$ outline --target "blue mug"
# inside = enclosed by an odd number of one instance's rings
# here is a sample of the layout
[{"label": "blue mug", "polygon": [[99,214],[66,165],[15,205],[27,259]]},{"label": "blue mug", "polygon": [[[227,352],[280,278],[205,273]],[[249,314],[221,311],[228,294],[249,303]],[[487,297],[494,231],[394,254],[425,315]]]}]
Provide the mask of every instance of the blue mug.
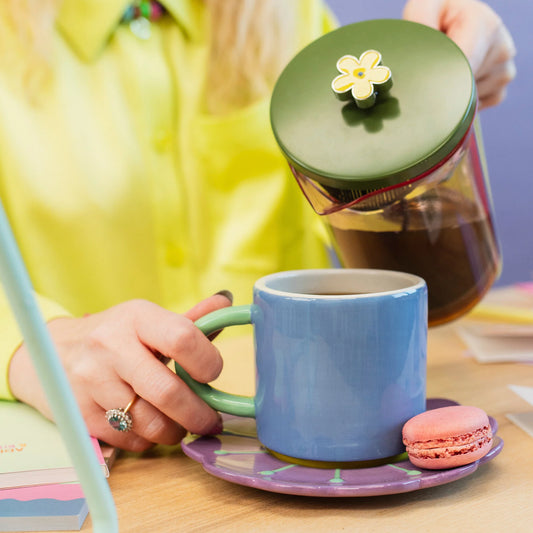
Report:
[{"label": "blue mug", "polygon": [[203,400],[219,411],[246,417],[255,417],[259,441],[273,454],[285,460],[311,466],[364,465],[390,461],[405,451],[401,436],[402,426],[408,419],[425,410],[426,394],[427,314],[427,288],[423,278],[407,273],[370,269],[321,269],[279,272],[259,279],[254,286],[254,304],[221,309],[203,317],[195,323],[206,335],[227,326],[252,323],[254,329],[256,368],[256,397],[232,395],[195,381],[176,363],[176,372]]}]

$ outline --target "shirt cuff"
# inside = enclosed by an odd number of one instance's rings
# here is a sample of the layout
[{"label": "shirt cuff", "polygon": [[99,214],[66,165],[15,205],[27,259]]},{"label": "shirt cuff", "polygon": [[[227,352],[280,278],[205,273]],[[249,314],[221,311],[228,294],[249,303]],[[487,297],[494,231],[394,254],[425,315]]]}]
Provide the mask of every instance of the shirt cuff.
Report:
[{"label": "shirt cuff", "polygon": [[[10,389],[8,380],[9,366],[13,355],[23,342],[23,338],[6,296],[0,286],[0,325],[1,329],[0,342],[0,399],[11,400],[15,399]],[[64,308],[54,301],[39,295],[35,296],[45,322],[60,317],[73,316],[64,309]]]}]

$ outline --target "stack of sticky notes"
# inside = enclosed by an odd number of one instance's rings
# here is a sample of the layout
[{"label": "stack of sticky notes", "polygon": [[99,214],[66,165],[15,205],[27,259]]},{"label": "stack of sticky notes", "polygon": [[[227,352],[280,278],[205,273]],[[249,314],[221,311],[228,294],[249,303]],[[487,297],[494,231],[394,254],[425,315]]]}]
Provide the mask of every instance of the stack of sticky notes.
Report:
[{"label": "stack of sticky notes", "polygon": [[[532,437],[533,437],[533,411],[524,411],[526,412],[508,413],[506,418],[508,418]],[[533,387],[514,385],[509,385],[510,389],[531,405],[533,405]]]},{"label": "stack of sticky notes", "polygon": [[[0,401],[0,531],[22,531],[71,530],[80,529],[88,513],[88,506],[67,448],[56,425],[43,417],[40,413],[28,405],[18,402]],[[109,467],[98,440],[91,438],[94,448],[104,475],[109,476]],[[114,448],[107,446],[105,451],[110,451],[113,457]]]},{"label": "stack of sticky notes", "polygon": [[483,363],[500,362],[533,362],[533,282],[517,283],[510,287],[500,288],[492,290],[483,300],[466,318],[458,323],[457,330],[476,360]]}]

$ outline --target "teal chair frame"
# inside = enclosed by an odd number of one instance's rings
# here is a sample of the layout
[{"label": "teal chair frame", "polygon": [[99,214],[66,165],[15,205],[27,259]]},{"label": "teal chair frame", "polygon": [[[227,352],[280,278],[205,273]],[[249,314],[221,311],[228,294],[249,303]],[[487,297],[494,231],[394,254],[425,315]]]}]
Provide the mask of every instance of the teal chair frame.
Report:
[{"label": "teal chair frame", "polygon": [[3,206],[0,200],[0,278],[12,309],[37,372],[40,377],[44,390],[58,428],[69,452],[88,504],[94,532],[113,533],[118,531],[118,519],[115,504],[108,484],[100,467],[90,440],[89,434],[59,358],[35,298],[32,285]]}]

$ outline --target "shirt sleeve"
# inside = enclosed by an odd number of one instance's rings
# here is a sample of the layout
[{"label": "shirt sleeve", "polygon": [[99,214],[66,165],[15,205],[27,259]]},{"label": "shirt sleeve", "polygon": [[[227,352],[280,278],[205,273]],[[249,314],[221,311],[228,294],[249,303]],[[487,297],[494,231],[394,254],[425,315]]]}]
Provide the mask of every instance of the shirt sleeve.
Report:
[{"label": "shirt sleeve", "polygon": [[[9,400],[15,399],[10,390],[8,379],[9,364],[13,355],[23,342],[23,337],[20,331],[16,320],[11,310],[10,304],[1,285],[0,286],[0,393],[0,399]],[[43,318],[46,322],[59,317],[72,316],[64,308],[57,303],[40,295],[36,295],[37,302],[41,311]]]}]

